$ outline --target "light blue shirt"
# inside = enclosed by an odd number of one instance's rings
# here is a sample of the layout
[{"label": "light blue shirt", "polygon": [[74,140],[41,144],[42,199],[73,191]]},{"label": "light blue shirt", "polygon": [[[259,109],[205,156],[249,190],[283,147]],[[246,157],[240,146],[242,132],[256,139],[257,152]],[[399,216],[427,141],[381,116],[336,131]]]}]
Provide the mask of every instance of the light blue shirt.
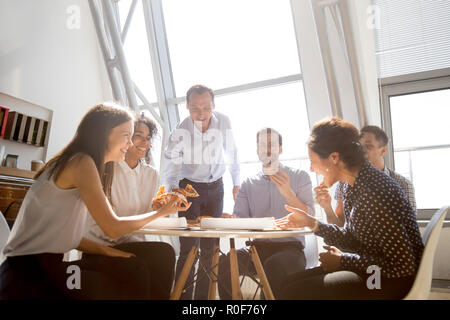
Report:
[{"label": "light blue shirt", "polygon": [[[286,201],[279,191],[278,187],[266,176],[261,172],[244,180],[237,195],[233,212],[238,218],[246,218],[253,217],[257,218],[264,217],[273,217],[277,219],[285,216],[290,213],[284,207]],[[315,215],[311,181],[309,175],[304,171],[288,167],[281,164],[280,167],[290,178],[290,185],[299,200],[303,202],[308,207],[307,212],[311,215]],[[304,236],[299,237],[281,238],[270,239],[270,241],[288,241],[299,240],[304,244]]]},{"label": "light blue shirt", "polygon": [[168,145],[164,153],[165,161],[165,166],[163,178],[164,184],[170,189],[179,187],[179,181],[185,178],[195,182],[213,182],[222,177],[226,170],[227,164],[231,174],[233,185],[240,186],[240,169],[237,150],[234,139],[229,118],[215,110],[212,114],[210,124],[206,131],[202,133],[195,125],[191,117],[187,117],[170,135]]}]

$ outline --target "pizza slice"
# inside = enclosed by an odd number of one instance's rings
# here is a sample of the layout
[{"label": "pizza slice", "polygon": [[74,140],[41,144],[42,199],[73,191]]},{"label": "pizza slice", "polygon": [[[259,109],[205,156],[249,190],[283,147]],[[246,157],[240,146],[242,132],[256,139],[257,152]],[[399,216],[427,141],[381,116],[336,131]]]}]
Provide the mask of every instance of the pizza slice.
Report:
[{"label": "pizza slice", "polygon": [[185,189],[179,188],[174,189],[170,192],[165,192],[165,187],[163,184],[159,189],[155,197],[152,201],[152,207],[154,211],[159,209],[173,199],[174,197],[186,205],[188,205],[187,197],[198,197],[199,195],[195,189],[191,185],[187,185]]}]

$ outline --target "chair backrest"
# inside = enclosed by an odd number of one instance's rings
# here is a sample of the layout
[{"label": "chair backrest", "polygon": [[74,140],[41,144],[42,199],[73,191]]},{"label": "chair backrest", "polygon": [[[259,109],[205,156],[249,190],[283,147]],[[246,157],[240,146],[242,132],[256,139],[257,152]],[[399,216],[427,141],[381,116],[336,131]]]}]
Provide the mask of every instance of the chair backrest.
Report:
[{"label": "chair backrest", "polygon": [[428,224],[423,234],[422,239],[425,247],[423,253],[418,271],[413,285],[405,300],[424,300],[428,299],[431,289],[433,266],[434,258],[438,242],[444,219],[450,210],[450,206],[445,206],[436,212]]},{"label": "chair backrest", "polygon": [[6,220],[5,219],[2,213],[0,211],[0,264],[3,262],[4,258],[2,252],[5,245],[9,236],[10,230]]},{"label": "chair backrest", "polygon": [[306,260],[306,269],[315,268],[318,264],[318,242],[317,238],[318,237],[313,234],[309,235],[305,235],[305,247],[304,252]]}]

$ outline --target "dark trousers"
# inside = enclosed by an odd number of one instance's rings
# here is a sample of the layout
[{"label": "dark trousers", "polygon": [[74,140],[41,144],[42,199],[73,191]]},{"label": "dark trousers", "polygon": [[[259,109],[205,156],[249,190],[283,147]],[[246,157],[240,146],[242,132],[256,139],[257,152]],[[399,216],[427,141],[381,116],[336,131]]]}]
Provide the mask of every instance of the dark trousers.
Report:
[{"label": "dark trousers", "polygon": [[[99,255],[83,254],[83,258],[79,261],[67,262],[62,261],[63,255],[46,253],[13,257],[8,257],[0,268],[0,299],[136,299],[168,298],[172,281],[166,273],[173,274],[174,260],[173,248],[166,244],[141,242],[120,245],[119,249],[135,253],[136,257],[127,258],[111,257]],[[81,289],[69,289],[68,283],[74,272],[68,272],[69,266],[79,266]],[[149,265],[149,260],[162,264],[158,267]],[[161,269],[160,274],[151,274],[153,270],[157,270]],[[164,266],[169,268],[163,272]],[[160,281],[165,284],[157,283]]]},{"label": "dark trousers", "polygon": [[130,243],[125,243],[114,246],[117,249],[128,252],[133,253],[144,261],[151,277],[150,288],[150,299],[159,300],[169,300],[174,277],[175,261],[175,253],[173,248],[170,244],[163,242],[132,242]]},{"label": "dark trousers", "polygon": [[380,278],[380,289],[369,289],[366,283],[370,274],[364,275],[349,271],[340,271],[329,273],[325,273],[321,267],[317,267],[293,275],[284,280],[281,299],[290,300],[317,300],[321,299],[330,300],[364,300],[375,299],[379,300],[388,299],[401,299],[405,297],[409,291],[414,281],[414,277],[395,279]]},{"label": "dark trousers", "polygon": [[[184,179],[179,182],[180,188],[185,188],[186,184],[190,184],[196,189],[200,196],[196,198],[187,199],[192,202],[191,207],[185,212],[179,212],[179,217],[185,217],[189,220],[194,220],[200,216],[207,216],[218,217],[222,216],[224,191],[222,180],[212,184],[205,184],[192,182],[186,179]],[[190,251],[193,246],[199,246],[200,252],[200,258],[194,297],[195,300],[207,300],[209,280],[202,267],[210,268],[212,259],[214,243],[217,239],[185,237],[180,237],[180,254],[176,268],[176,279],[178,279],[185,262]],[[183,300],[192,300],[194,272],[192,267],[186,282],[187,287],[180,298]]]},{"label": "dark trousers", "polygon": [[[302,243],[297,241],[289,242],[263,242],[253,241],[259,256],[273,293],[276,299],[279,297],[283,280],[290,275],[305,269],[306,261]],[[224,300],[229,300],[232,298],[231,293],[231,282],[230,261],[229,254],[220,256],[219,265],[219,278],[218,285],[220,298]],[[245,274],[254,277],[256,273],[249,248],[243,248],[236,251],[237,255],[240,276]]]}]

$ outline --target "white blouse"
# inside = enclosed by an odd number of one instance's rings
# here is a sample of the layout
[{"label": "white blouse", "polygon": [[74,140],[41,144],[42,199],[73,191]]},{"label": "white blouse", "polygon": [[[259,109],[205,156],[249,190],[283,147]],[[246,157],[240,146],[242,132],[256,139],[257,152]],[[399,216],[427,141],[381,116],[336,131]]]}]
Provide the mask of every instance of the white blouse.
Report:
[{"label": "white blouse", "polygon": [[[157,191],[159,175],[157,171],[151,166],[140,161],[134,169],[130,168],[126,162],[114,162],[114,175],[112,183],[111,192],[112,204],[114,212],[119,216],[131,216],[152,211],[152,200]],[[108,238],[89,214],[87,221],[85,232],[85,237],[89,239],[105,245],[115,245],[128,242],[151,241],[164,241],[173,245],[173,241],[172,237],[158,236],[148,236],[144,235],[128,234],[116,239]]]}]

